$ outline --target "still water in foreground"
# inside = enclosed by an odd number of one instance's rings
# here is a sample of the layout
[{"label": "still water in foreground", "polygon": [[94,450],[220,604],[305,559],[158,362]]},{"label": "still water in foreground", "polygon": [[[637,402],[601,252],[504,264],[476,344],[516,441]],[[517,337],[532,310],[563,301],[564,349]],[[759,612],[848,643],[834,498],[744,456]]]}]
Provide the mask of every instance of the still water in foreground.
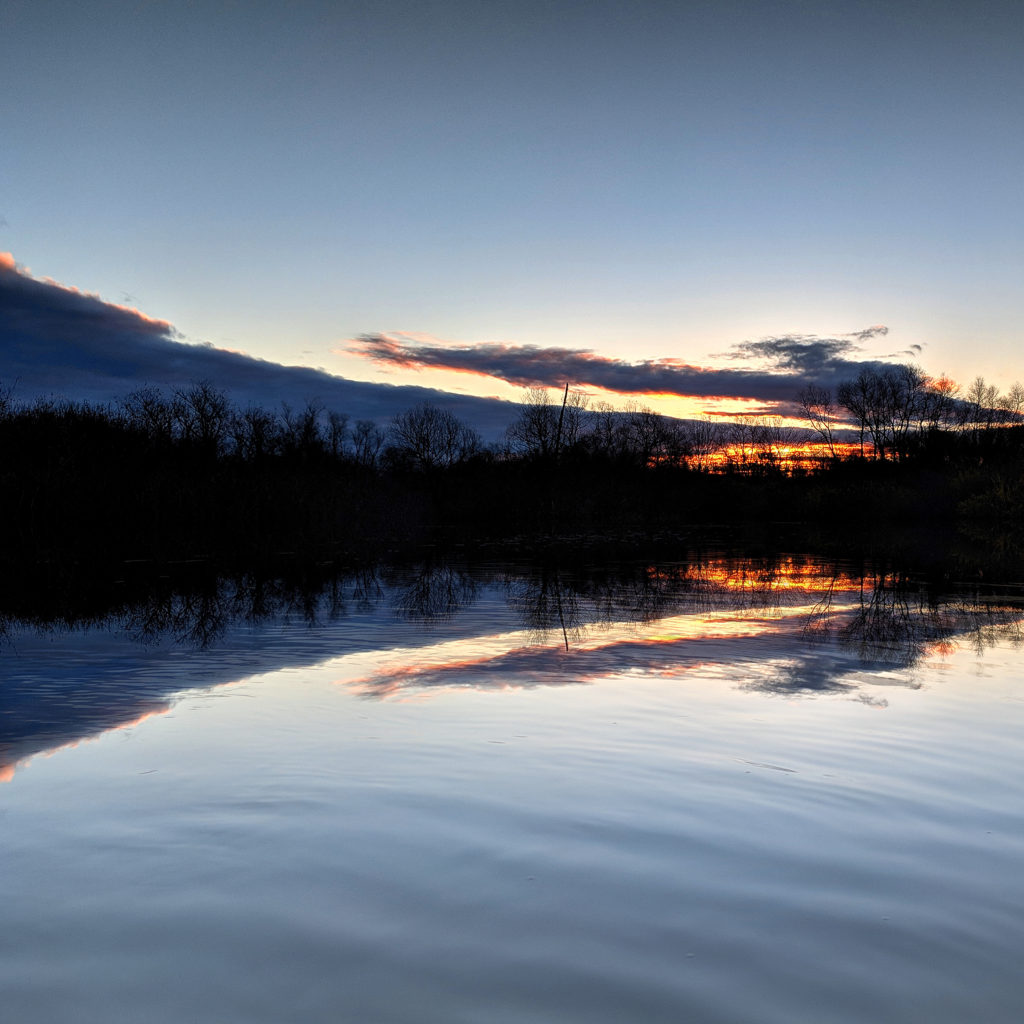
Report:
[{"label": "still water in foreground", "polygon": [[0,832],[0,995],[7,1019],[37,1022],[219,1024],[263,1022],[759,1022],[1016,1022],[1024,1018],[1024,661],[1021,594],[1009,588],[932,593],[899,580],[797,557],[763,562],[709,558],[696,563],[620,567],[597,575],[502,567],[393,569],[335,581],[311,595],[240,581],[121,609],[104,621],[47,628],[11,617],[0,635]]}]

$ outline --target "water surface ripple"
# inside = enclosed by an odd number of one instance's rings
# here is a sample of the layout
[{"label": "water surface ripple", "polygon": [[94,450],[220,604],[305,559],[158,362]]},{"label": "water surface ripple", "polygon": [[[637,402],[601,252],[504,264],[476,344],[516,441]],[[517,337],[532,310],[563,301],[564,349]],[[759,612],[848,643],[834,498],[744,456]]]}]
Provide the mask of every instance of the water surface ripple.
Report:
[{"label": "water surface ripple", "polygon": [[601,574],[501,566],[386,569],[305,597],[261,593],[256,615],[249,584],[225,580],[201,602],[184,594],[55,629],[26,615],[6,617],[0,659],[0,888],[6,923],[0,943],[0,992],[9,1019],[82,1024],[320,1022],[696,1022],[700,1024],[1015,1023],[1024,1018],[1024,787],[1019,739],[1024,718],[1020,604],[1011,593],[931,592],[891,577],[795,557],[619,567]]}]

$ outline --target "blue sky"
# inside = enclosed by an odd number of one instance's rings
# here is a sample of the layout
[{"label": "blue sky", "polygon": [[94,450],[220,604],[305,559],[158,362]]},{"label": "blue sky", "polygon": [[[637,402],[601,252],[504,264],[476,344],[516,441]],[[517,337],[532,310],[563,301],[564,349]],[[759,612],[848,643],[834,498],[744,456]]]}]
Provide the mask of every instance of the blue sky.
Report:
[{"label": "blue sky", "polygon": [[351,351],[350,338],[380,334],[461,347],[483,343],[585,350],[618,361],[670,359],[701,367],[747,366],[729,356],[743,341],[796,336],[839,338],[878,324],[890,329],[863,342],[864,359],[917,351],[923,368],[967,382],[978,373],[1004,388],[1022,376],[1018,323],[1024,288],[1024,7],[1002,2],[544,2],[76,3],[6,0],[0,10],[0,246],[33,272],[171,322],[184,338],[358,378],[511,396],[516,389],[490,377],[374,362]]}]

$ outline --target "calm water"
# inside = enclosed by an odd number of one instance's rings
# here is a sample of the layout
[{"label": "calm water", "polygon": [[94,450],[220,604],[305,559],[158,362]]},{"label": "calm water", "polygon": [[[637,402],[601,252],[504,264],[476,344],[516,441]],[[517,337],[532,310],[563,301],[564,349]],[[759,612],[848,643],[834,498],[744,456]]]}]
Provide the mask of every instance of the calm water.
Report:
[{"label": "calm water", "polygon": [[0,634],[0,992],[5,1020],[86,1024],[288,1022],[731,1022],[974,1022],[994,1024],[1024,1020],[1024,658],[1020,593],[1010,588],[935,593],[800,557],[761,563],[708,559],[699,564],[631,566],[597,575],[507,568],[390,570],[338,581],[315,596],[238,583],[122,609],[105,622],[44,628],[11,617]]}]

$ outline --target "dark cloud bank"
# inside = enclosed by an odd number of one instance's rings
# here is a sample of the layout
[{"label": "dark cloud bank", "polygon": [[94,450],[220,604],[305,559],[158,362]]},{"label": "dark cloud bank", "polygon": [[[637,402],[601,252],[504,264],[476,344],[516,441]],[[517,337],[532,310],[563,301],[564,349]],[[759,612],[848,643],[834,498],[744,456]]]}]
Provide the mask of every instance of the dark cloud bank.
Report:
[{"label": "dark cloud bank", "polygon": [[733,361],[748,360],[763,364],[758,368],[705,368],[670,359],[633,362],[603,356],[588,350],[496,344],[459,346],[420,342],[383,334],[363,335],[349,349],[381,364],[410,368],[434,368],[468,372],[526,386],[550,386],[568,382],[581,387],[591,386],[629,395],[661,394],[702,398],[739,398],[759,401],[781,413],[799,414],[795,399],[798,392],[809,383],[835,389],[841,381],[853,378],[864,366],[879,367],[882,363],[855,359],[858,343],[886,334],[888,329],[880,325],[846,336],[833,338],[793,335],[742,343],[724,357]]},{"label": "dark cloud bank", "polygon": [[450,408],[490,437],[500,435],[514,415],[510,403],[449,393],[427,388],[358,382],[304,367],[290,367],[208,346],[182,343],[172,325],[49,281],[36,279],[16,268],[11,258],[0,253],[0,386],[12,387],[15,400],[31,400],[41,395],[102,402],[120,398],[140,387],[178,388],[205,379],[225,388],[236,405],[256,404],[275,409],[284,401],[299,408],[312,399],[355,418],[384,420],[427,399]]},{"label": "dark cloud bank", "polygon": [[[311,399],[356,418],[386,419],[421,402],[431,401],[452,409],[487,436],[498,437],[514,416],[512,404],[419,387],[358,382],[305,367],[289,367],[209,346],[183,343],[171,324],[47,280],[38,280],[17,268],[9,255],[0,253],[0,386],[13,387],[16,400],[53,395],[102,402],[120,398],[140,387],[178,388],[204,379],[226,388],[235,404],[277,407],[283,401],[299,408]],[[595,387],[630,396],[665,394],[702,398],[742,398],[762,403],[765,411],[798,415],[795,396],[809,382],[834,389],[840,381],[854,377],[861,367],[882,365],[855,359],[859,343],[887,334],[887,328],[879,326],[836,338],[793,335],[742,343],[723,357],[731,361],[760,364],[707,369],[671,359],[630,362],[579,349],[491,344],[464,346],[415,341],[400,335],[370,334],[353,341],[348,349],[382,365],[456,370],[520,385]]]}]

